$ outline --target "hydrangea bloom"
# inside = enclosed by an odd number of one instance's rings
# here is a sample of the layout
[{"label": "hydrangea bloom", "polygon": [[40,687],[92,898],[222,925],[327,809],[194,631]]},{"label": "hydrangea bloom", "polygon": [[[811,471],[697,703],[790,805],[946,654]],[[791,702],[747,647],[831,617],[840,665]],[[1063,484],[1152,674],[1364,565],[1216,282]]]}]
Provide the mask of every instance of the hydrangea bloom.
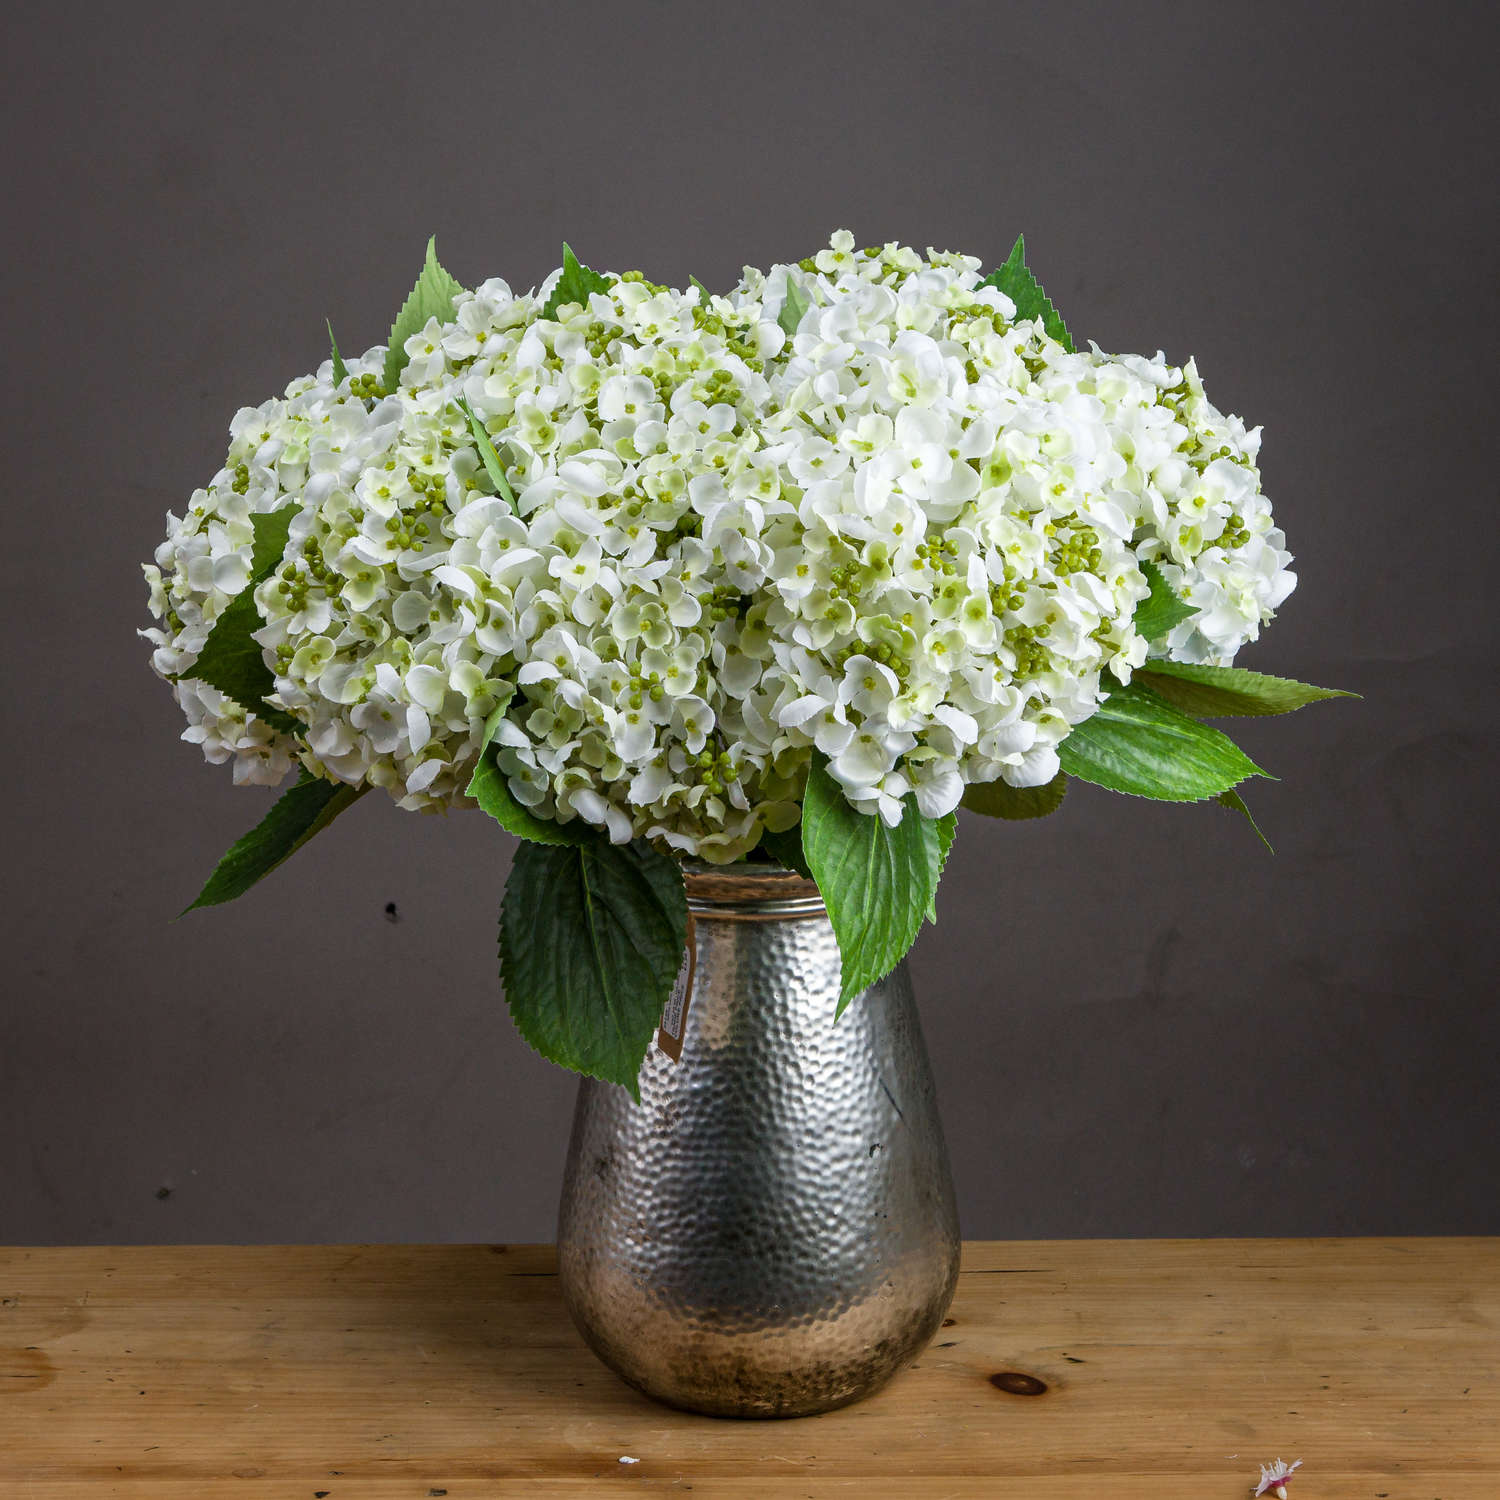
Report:
[{"label": "hydrangea bloom", "polygon": [[[1229,663],[1295,583],[1254,464],[1260,435],[1210,405],[1193,364],[1068,350],[981,278],[977,259],[892,245],[862,251],[842,232],[812,260],[746,273],[728,297],[660,287],[631,272],[545,317],[553,278],[532,294],[489,280],[409,340],[398,391],[380,388],[385,349],[293,381],[283,397],[237,413],[225,466],[190,502],[149,566],[155,670],[169,681],[208,760],[233,760],[237,780],[277,782],[298,762],[333,780],[383,786],[405,807],[425,810],[460,803],[489,717],[500,708],[499,763],[516,798],[535,812],[722,863],[794,823],[814,746],[853,805],[895,824],[909,795],[928,818],[952,811],[970,782],[1040,785],[1057,773],[1057,744],[1155,649],[1183,662]],[[254,591],[277,703],[305,727],[286,735],[192,675],[210,628],[249,578],[253,514],[297,507],[280,565]],[[1198,612],[1153,649],[1133,628],[1149,560]],[[495,494],[461,402],[485,425],[516,498]]]}]

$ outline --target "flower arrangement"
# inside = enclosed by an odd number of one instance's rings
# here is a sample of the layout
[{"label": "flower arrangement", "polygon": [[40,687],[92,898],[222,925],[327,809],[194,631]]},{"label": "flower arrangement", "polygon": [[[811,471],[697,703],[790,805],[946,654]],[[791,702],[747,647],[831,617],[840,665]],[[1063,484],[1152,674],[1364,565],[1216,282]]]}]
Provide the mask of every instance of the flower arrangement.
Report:
[{"label": "flower arrangement", "polygon": [[1039,817],[1060,805],[1070,777],[1158,800],[1218,800],[1249,816],[1235,787],[1262,771],[1203,717],[1283,712],[1336,693],[1232,666],[1296,582],[1255,466],[1260,434],[1210,404],[1193,363],[1080,350],[1025,263],[1023,242],[992,275],[973,257],[886,245],[862,250],[842,231],[811,259],[745,274],[726,295],[589,270],[572,255],[532,293],[493,278],[468,292],[439,265],[433,249],[385,344],[292,381],[282,397],[237,412],[225,465],[189,502],[149,566],[154,671],[172,684],[191,741],[243,783],[296,782],[215,870],[194,907],[234,898],[374,786],[419,812],[477,805],[521,839],[502,906],[501,963],[508,1003],[526,1039],[555,1061],[632,1088],[685,947],[684,861],[772,860],[818,881],[844,961],[842,1006],[900,962],[932,906],[960,804],[996,818]]}]

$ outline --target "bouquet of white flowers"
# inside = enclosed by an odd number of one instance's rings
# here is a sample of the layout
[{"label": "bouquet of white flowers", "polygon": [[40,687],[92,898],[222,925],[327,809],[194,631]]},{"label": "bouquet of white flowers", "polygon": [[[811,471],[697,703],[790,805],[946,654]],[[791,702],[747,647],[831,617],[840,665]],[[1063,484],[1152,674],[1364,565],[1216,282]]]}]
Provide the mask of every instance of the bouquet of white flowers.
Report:
[{"label": "bouquet of white flowers", "polygon": [[222,861],[194,906],[231,900],[374,785],[411,810],[478,805],[521,839],[501,914],[501,959],[508,1001],[525,1037],[555,1061],[633,1087],[685,945],[682,860],[771,859],[818,881],[843,957],[843,1004],[900,962],[932,904],[959,805],[1007,819],[1055,810],[1071,776],[1146,797],[1244,805],[1234,787],[1260,770],[1203,716],[1280,713],[1335,693],[1231,666],[1295,585],[1255,464],[1260,435],[1208,402],[1194,364],[1076,349],[1017,247],[990,276],[973,257],[888,245],[858,251],[843,231],[812,259],[745,274],[725,296],[586,269],[571,255],[536,291],[517,295],[499,278],[466,291],[429,255],[386,343],[291,382],[283,397],[236,413],[225,465],[189,502],[149,566],[155,671],[172,684],[193,741],[242,782],[298,781]]}]

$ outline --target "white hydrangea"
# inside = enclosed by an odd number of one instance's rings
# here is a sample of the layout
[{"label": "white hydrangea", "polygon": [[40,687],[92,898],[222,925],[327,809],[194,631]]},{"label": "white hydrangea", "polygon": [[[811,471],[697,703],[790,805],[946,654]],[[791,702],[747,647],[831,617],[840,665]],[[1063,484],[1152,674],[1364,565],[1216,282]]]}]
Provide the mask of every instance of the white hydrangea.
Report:
[{"label": "white hydrangea", "polygon": [[[855,806],[895,822],[909,794],[928,817],[951,811],[971,781],[1037,785],[1055,776],[1059,741],[1149,654],[1131,623],[1148,558],[1199,611],[1160,648],[1178,660],[1228,662],[1294,586],[1254,464],[1259,437],[1208,404],[1194,366],[1065,349],[981,279],[976,259],[890,245],[860,252],[842,231],[813,260],[746,274],[728,298],[655,286],[633,272],[545,319],[547,285],[526,296],[490,280],[408,341],[399,391],[380,390],[385,349],[371,349],[335,384],[331,363],[233,420],[227,464],[192,501],[149,566],[155,670],[173,682],[193,740],[243,780],[277,782],[298,762],[341,782],[383,785],[404,807],[427,810],[461,802],[488,716],[503,706],[498,757],[514,795],[539,814],[726,862],[794,823],[814,746]],[[254,592],[278,704],[306,728],[287,736],[191,675],[212,624],[249,578],[253,514],[297,506],[281,564]],[[485,424],[517,499],[514,507],[490,483],[460,401]],[[778,322],[790,288],[807,310],[789,339]]]}]

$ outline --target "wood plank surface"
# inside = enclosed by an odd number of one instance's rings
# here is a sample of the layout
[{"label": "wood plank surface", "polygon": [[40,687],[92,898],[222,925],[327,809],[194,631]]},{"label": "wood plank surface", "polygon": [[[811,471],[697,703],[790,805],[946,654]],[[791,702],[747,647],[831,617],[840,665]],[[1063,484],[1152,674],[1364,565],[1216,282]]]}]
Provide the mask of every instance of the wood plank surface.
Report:
[{"label": "wood plank surface", "polygon": [[[704,1500],[855,1496],[861,1499],[1236,1500],[1250,1494],[1262,1460],[1303,1458],[1292,1500],[1500,1500],[1500,1239],[970,1243],[951,1322],[913,1366],[874,1399],[822,1417],[770,1422],[725,1421],[671,1412],[628,1390],[590,1356],[565,1316],[549,1246],[0,1248],[0,1497],[6,1500],[118,1495],[126,1500],[400,1500],[691,1494]],[[1046,1385],[1038,1395],[1011,1394],[991,1381],[1007,1371]]]}]

